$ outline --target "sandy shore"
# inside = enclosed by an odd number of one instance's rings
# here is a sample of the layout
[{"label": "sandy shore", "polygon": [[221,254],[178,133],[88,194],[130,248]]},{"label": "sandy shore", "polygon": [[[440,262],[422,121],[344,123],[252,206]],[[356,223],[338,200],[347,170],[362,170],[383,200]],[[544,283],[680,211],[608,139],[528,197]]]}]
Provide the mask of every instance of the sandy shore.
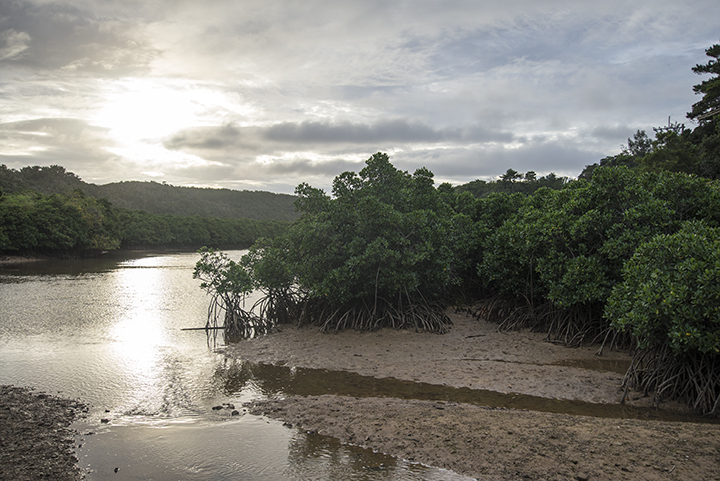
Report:
[{"label": "sandy shore", "polygon": [[[375,398],[330,396],[290,397],[251,404],[252,412],[283,420],[299,428],[333,436],[344,442],[361,445],[406,459],[438,466],[481,479],[720,479],[720,426],[715,424],[662,422],[655,420],[624,420],[490,408],[470,404]],[[453,313],[454,328],[444,335],[388,330],[370,333],[347,331],[336,334],[317,333],[313,328],[284,328],[276,334],[240,343],[227,350],[230,355],[247,360],[299,367],[349,371],[380,378],[387,377],[451,386],[614,405],[620,402],[622,373],[630,359],[627,353],[606,351],[600,360],[595,355],[598,346],[572,349],[545,342],[542,334],[527,332],[498,332],[495,325]],[[633,394],[631,402],[640,406],[650,401]]]}]

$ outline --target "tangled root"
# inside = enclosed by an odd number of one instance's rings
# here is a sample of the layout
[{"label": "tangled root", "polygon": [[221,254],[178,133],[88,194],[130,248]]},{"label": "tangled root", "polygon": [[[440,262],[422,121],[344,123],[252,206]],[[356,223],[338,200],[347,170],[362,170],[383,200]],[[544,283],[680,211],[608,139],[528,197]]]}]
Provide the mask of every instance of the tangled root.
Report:
[{"label": "tangled root", "polygon": [[597,305],[583,305],[566,308],[558,308],[548,301],[534,306],[527,298],[524,302],[504,296],[496,296],[484,300],[474,305],[470,312],[473,316],[498,324],[500,330],[513,330],[527,327],[533,331],[546,333],[548,341],[574,347],[610,340],[609,347],[614,348],[622,348],[629,345],[630,337],[612,331],[609,324],[602,316],[602,307]]},{"label": "tangled root", "polygon": [[237,308],[235,309],[226,311],[224,322],[224,332],[226,341],[233,342],[243,339],[253,338],[271,332],[275,324],[266,318],[261,317],[241,309]]},{"label": "tangled root", "polygon": [[365,331],[371,331],[386,327],[398,329],[413,329],[426,332],[443,333],[448,331],[452,323],[442,305],[429,303],[424,300],[391,304],[381,299],[375,300],[371,303],[359,301],[338,306],[333,305],[323,298],[288,298],[280,299],[267,296],[257,303],[261,306],[261,315],[274,323],[279,324],[291,320],[298,325],[316,325],[323,331],[340,331],[346,329]]},{"label": "tangled root", "polygon": [[682,402],[698,413],[711,417],[717,417],[720,412],[720,354],[692,352],[679,354],[674,352],[666,345],[661,347],[641,350],[637,352],[623,381],[625,392],[623,403],[630,387],[640,390],[646,395],[653,394],[653,404],[657,407],[662,401],[674,400]]}]

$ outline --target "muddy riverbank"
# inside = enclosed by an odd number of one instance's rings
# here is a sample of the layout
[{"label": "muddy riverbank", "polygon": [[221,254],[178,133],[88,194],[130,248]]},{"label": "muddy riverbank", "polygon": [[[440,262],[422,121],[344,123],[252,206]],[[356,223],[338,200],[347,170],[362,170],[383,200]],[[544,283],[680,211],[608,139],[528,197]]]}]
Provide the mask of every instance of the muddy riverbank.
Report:
[{"label": "muddy riverbank", "polygon": [[543,334],[526,331],[499,332],[496,325],[456,313],[449,313],[454,324],[449,333],[441,335],[384,329],[376,332],[345,331],[337,333],[320,333],[314,328],[281,327],[281,331],[261,338],[239,342],[226,350],[229,355],[251,361],[299,367],[348,371],[379,378],[385,377],[457,387],[463,387],[560,399],[566,399],[598,403],[619,403],[622,397],[621,382],[630,360],[629,353],[606,350],[601,357],[597,357],[598,345],[573,349],[547,342]]},{"label": "muddy riverbank", "polygon": [[62,481],[73,481],[81,479],[73,444],[74,440],[74,432],[69,427],[74,420],[84,412],[86,406],[76,401],[64,399],[11,386],[0,386],[0,480],[26,481],[44,479]]},{"label": "muddy riverbank", "polygon": [[[656,419],[613,419],[518,410],[495,409],[469,404],[377,398],[330,396],[291,396],[251,404],[251,412],[282,420],[299,428],[333,436],[347,443],[360,445],[413,461],[426,463],[482,479],[720,479],[720,426],[713,424],[663,422]],[[598,346],[572,349],[545,342],[542,334],[524,331],[499,333],[495,325],[453,313],[454,328],[446,336],[388,330],[370,333],[346,332],[325,335],[310,328],[283,328],[278,334],[239,343],[227,351],[233,356],[252,361],[300,367],[349,371],[380,378],[387,377],[452,386],[596,403],[618,404],[623,394],[620,386],[629,358],[628,353],[607,350],[600,359],[595,356]],[[641,407],[650,401],[632,392],[630,403]],[[676,409],[680,406],[665,405],[663,409]]]},{"label": "muddy riverbank", "polygon": [[408,460],[444,468],[482,480],[519,479],[556,480],[701,480],[720,479],[720,430],[717,425],[598,418],[515,410],[493,409],[466,404],[403,400],[387,398],[355,398],[330,396],[293,397],[253,403],[250,412],[281,420],[297,428],[335,437],[346,443],[359,445]]}]

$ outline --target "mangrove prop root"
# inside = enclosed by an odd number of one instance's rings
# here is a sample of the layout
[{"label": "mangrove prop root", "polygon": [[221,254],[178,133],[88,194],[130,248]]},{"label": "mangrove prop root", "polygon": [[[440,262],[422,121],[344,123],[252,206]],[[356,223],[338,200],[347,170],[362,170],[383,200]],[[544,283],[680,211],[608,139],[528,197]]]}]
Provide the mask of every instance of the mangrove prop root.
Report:
[{"label": "mangrove prop root", "polygon": [[548,341],[573,347],[600,342],[606,339],[611,339],[610,348],[624,348],[629,346],[630,340],[629,336],[612,333],[608,322],[601,317],[602,309],[596,305],[581,305],[564,308],[555,307],[551,302],[546,302],[535,305],[526,298],[524,301],[504,296],[495,296],[476,303],[470,311],[473,316],[498,324],[499,330],[513,330],[523,328],[528,328],[536,332],[542,332],[546,333]]},{"label": "mangrove prop root", "polygon": [[235,341],[269,333],[274,326],[274,322],[266,318],[256,315],[251,311],[243,310],[243,297],[235,298],[216,294],[211,297],[211,301],[208,307],[208,315],[205,328],[208,332],[208,341],[212,333],[212,341],[216,341],[217,331],[222,330],[227,341]]},{"label": "mangrove prop root", "polygon": [[217,295],[213,296],[208,312],[207,330],[216,329],[222,320],[225,336],[230,340],[252,337],[269,333],[278,324],[315,325],[322,331],[338,331],[346,329],[369,331],[387,327],[437,333],[444,333],[448,331],[452,323],[445,311],[445,305],[429,302],[419,294],[412,297],[408,292],[401,295],[393,302],[378,296],[370,300],[361,300],[339,306],[331,304],[324,298],[317,298],[297,290],[277,290],[268,292],[254,304],[250,310],[243,309],[243,303],[235,299]]},{"label": "mangrove prop root", "polygon": [[715,417],[720,414],[720,360],[717,354],[696,352],[674,353],[668,345],[637,351],[623,382],[626,396],[631,387],[653,396],[653,404],[657,407],[662,401],[675,400],[684,403],[700,414]]},{"label": "mangrove prop root", "polygon": [[367,302],[359,301],[338,306],[331,304],[324,299],[307,296],[279,296],[271,294],[258,301],[260,315],[275,324],[293,322],[299,325],[317,325],[321,331],[338,331],[346,329],[370,331],[386,327],[438,333],[446,333],[452,323],[442,305],[430,303],[423,299],[413,299],[406,295],[401,296],[394,304],[380,297]]}]

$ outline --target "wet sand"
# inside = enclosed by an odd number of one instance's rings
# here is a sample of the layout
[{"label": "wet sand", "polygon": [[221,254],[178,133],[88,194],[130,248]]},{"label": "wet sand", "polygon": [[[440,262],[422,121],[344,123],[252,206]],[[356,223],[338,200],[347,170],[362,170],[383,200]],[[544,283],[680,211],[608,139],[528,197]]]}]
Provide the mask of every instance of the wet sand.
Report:
[{"label": "wet sand", "polygon": [[[284,421],[298,428],[336,437],[343,442],[360,445],[395,456],[448,469],[481,479],[720,479],[720,426],[715,424],[662,422],[655,420],[624,420],[491,408],[468,404],[377,398],[362,398],[335,396],[290,396],[251,404],[251,411]],[[398,331],[319,333],[313,328],[285,327],[276,334],[240,343],[228,349],[230,355],[247,360],[288,366],[350,371],[379,378],[390,377],[441,385],[618,405],[624,392],[620,388],[629,353],[606,350],[599,360],[595,355],[599,346],[572,349],[546,342],[544,335],[527,331],[499,332],[494,325],[451,312],[454,328],[444,335]],[[630,403],[642,406],[650,403],[633,392]]]},{"label": "wet sand", "polygon": [[[630,358],[629,353],[606,350],[601,357],[597,357],[598,345],[572,349],[545,341],[545,335],[526,331],[499,332],[496,325],[456,313],[449,313],[454,325],[449,333],[440,335],[401,330],[384,329],[376,332],[345,331],[337,333],[319,333],[316,328],[282,327],[280,332],[257,339],[240,342],[226,351],[232,356],[253,361],[298,367],[349,371],[380,378],[386,377],[460,387],[600,403],[619,403],[622,396],[620,385]],[[585,369],[574,365],[586,365],[594,369]]]}]

